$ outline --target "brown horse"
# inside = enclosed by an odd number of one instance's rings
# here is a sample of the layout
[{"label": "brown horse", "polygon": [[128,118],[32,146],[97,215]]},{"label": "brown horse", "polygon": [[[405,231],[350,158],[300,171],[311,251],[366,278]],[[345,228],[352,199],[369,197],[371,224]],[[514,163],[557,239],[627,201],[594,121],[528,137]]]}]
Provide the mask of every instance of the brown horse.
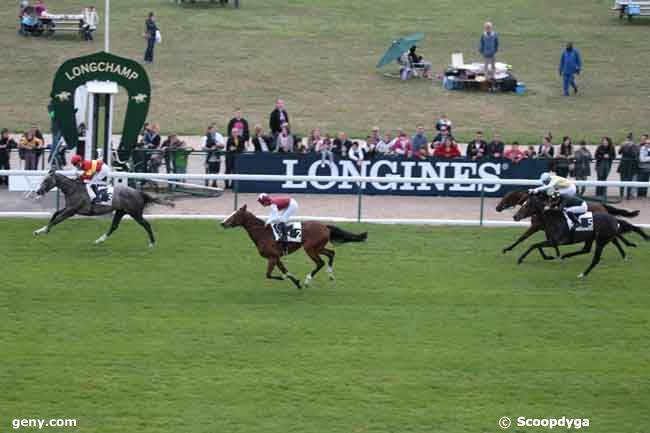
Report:
[{"label": "brown horse", "polygon": [[[330,280],[334,281],[333,266],[335,250],[326,248],[328,243],[362,242],[367,239],[367,233],[353,234],[331,225],[326,225],[313,221],[304,221],[302,225],[302,243],[289,243],[286,252],[287,256],[303,247],[306,253],[316,264],[316,268],[307,275],[304,282],[306,288],[313,278],[325,264],[320,255],[328,257],[328,266],[327,270]],[[244,205],[223,221],[222,226],[226,228],[241,226],[248,232],[249,236],[256,246],[261,256],[267,258],[268,262],[266,277],[270,279],[283,280],[288,277],[298,289],[302,288],[300,281],[288,271],[280,259],[284,252],[284,248],[275,240],[271,227],[247,210],[248,206]],[[271,275],[276,265],[282,273],[282,277]]]},{"label": "brown horse", "polygon": [[[587,202],[589,211],[595,213],[607,213],[611,215],[632,218],[639,215],[639,210],[629,211],[598,202]],[[522,205],[528,200],[529,196],[528,191],[512,191],[503,197],[496,207],[496,212],[501,212],[506,209],[512,208],[518,205]],[[502,251],[504,254],[510,251],[515,247],[538,231],[543,230],[543,225],[537,215],[531,216],[531,225],[514,243],[506,247]],[[560,253],[558,248],[555,244],[556,255],[559,257]],[[621,240],[627,243],[623,238]]]}]

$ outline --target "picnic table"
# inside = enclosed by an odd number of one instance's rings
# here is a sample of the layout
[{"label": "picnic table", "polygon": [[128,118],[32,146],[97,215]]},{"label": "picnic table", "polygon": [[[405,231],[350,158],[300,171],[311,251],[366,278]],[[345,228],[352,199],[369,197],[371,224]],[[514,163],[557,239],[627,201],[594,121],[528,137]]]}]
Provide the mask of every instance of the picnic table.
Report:
[{"label": "picnic table", "polygon": [[[233,4],[234,8],[240,8],[240,6],[241,0],[204,0],[202,1],[206,1],[210,3],[216,3],[218,2],[221,6],[225,6],[229,3]],[[200,2],[202,0],[173,0],[175,1],[177,5],[182,5],[180,4],[188,3],[192,4]]]},{"label": "picnic table", "polygon": [[636,16],[650,16],[650,1],[644,0],[615,0],[615,4],[612,9],[619,12],[619,18],[627,17],[629,21]]},{"label": "picnic table", "polygon": [[42,24],[45,35],[52,35],[59,32],[65,32],[81,34],[84,24],[84,14],[53,14],[45,12],[38,18]]}]

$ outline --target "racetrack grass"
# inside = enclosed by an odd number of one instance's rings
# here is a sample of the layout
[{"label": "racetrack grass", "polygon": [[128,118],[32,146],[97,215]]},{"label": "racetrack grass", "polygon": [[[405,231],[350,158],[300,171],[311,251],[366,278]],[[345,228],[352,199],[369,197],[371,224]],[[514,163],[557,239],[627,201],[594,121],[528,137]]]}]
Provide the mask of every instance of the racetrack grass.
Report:
[{"label": "racetrack grass", "polygon": [[[234,107],[239,105],[252,124],[268,125],[268,116],[277,97],[285,98],[295,132],[305,135],[315,126],[332,133],[343,130],[356,137],[364,137],[373,125],[381,125],[382,131],[394,133],[398,126],[413,132],[417,123],[424,122],[430,134],[433,119],[445,111],[456,124],[456,135],[466,141],[480,128],[490,137],[493,129],[501,132],[506,141],[540,142],[542,135],[552,130],[557,140],[564,134],[598,140],[603,135],[612,135],[619,142],[629,130],[640,134],[646,126],[649,85],[647,71],[649,19],[622,21],[610,10],[613,0],[482,1],[362,0],[245,0],[240,9],[213,7],[179,7],[169,0],[112,0],[112,51],[141,61],[145,46],[141,36],[147,12],[156,11],[164,42],[157,48],[155,64],[147,68],[154,85],[150,120],[161,124],[163,133],[203,134],[208,123],[214,120],[223,131]],[[34,121],[49,129],[46,107],[54,71],[65,59],[103,49],[103,2],[97,4],[101,22],[94,43],[84,43],[74,37],[24,38],[16,35],[17,1],[1,9],[0,48],[4,59],[0,64],[0,126],[22,131]],[[417,30],[427,34],[419,49],[439,73],[449,64],[452,52],[462,51],[467,61],[478,60],[477,45],[484,20],[492,19],[501,37],[500,59],[513,65],[516,76],[528,86],[526,95],[444,91],[438,82],[412,80],[406,83],[386,77],[374,67],[393,39]],[[562,47],[570,39],[583,52],[584,72],[579,78],[580,94],[578,98],[563,98],[557,68]],[[46,3],[52,12],[76,12],[89,2],[76,0],[50,0]],[[122,93],[114,130],[121,130],[125,101]],[[385,70],[395,72],[393,64]]]},{"label": "racetrack grass", "polygon": [[[649,294],[647,265],[650,255],[648,244],[631,251],[632,261],[622,262],[612,247],[607,249],[602,263],[585,282],[575,279],[588,263],[588,257],[563,262],[543,262],[535,255],[521,267],[499,250],[521,230],[401,226],[345,226],[351,230],[369,230],[369,243],[337,247],[335,286],[319,273],[310,288],[299,292],[286,282],[264,280],[265,265],[243,230],[224,231],[207,221],[153,221],[160,242],[154,250],[147,249],[145,234],[132,222],[126,222],[108,243],[98,247],[91,243],[107,227],[107,220],[75,220],[59,226],[49,236],[35,239],[29,234],[43,222],[34,220],[0,220],[2,279],[0,294],[0,426],[8,432],[13,418],[77,418],[77,428],[57,431],[105,432],[315,432],[495,432],[500,416],[590,418],[589,432],[646,432],[650,430]],[[285,261],[290,270],[303,277],[312,267],[301,252]],[[542,431],[513,427],[509,431]]]}]

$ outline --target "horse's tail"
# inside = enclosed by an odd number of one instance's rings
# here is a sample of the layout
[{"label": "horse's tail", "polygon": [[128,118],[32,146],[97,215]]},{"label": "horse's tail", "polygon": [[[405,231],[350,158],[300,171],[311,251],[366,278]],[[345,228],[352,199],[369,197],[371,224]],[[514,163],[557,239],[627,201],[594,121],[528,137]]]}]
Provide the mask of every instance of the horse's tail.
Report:
[{"label": "horse's tail", "polygon": [[330,241],[333,243],[359,242],[363,242],[367,240],[367,232],[365,232],[358,234],[351,233],[332,225],[327,225],[330,232]]},{"label": "horse's tail", "polygon": [[640,212],[639,210],[630,211],[623,209],[618,208],[604,203],[602,203],[602,205],[610,215],[626,217],[627,218],[632,218],[637,216],[641,213]]},{"label": "horse's tail", "polygon": [[642,237],[647,241],[650,241],[650,237],[643,230],[643,229],[630,223],[626,221],[621,219],[617,219],[619,226],[619,231],[621,234],[630,232],[634,232],[638,234]]},{"label": "horse's tail", "polygon": [[145,192],[141,192],[143,198],[145,203],[145,206],[152,203],[161,205],[169,207],[174,207],[175,205],[172,201],[153,196]]}]

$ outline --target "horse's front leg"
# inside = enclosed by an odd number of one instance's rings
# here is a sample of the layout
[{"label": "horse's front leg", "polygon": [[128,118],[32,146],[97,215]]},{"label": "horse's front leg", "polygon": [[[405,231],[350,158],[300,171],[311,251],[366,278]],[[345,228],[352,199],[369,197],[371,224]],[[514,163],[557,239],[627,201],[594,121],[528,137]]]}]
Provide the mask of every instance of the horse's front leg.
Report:
[{"label": "horse's front leg", "polygon": [[47,225],[33,232],[34,235],[37,236],[41,234],[47,234],[52,228],[54,226],[69,218],[77,213],[77,209],[64,208],[64,209],[58,211],[53,214],[50,220]]},{"label": "horse's front leg", "polygon": [[283,278],[281,277],[272,275],[274,269],[277,264],[278,259],[276,258],[278,257],[269,257],[268,260],[267,267],[266,278],[270,279],[279,280],[283,280]]},{"label": "horse's front leg", "polygon": [[516,247],[519,244],[531,236],[535,233],[540,230],[540,227],[535,225],[531,225],[526,231],[526,232],[519,237],[514,243],[507,247],[502,250],[504,254],[510,251]]},{"label": "horse's front leg", "polygon": [[551,241],[550,240],[546,240],[532,245],[527,249],[525,253],[520,256],[517,263],[521,264],[523,261],[530,253],[531,252],[536,249],[540,249],[546,247],[551,246],[553,245]]},{"label": "horse's front leg", "polygon": [[277,264],[283,274],[284,278],[288,278],[295,284],[298,289],[302,289],[301,283],[300,282],[294,275],[290,273],[278,257],[277,259]]}]

